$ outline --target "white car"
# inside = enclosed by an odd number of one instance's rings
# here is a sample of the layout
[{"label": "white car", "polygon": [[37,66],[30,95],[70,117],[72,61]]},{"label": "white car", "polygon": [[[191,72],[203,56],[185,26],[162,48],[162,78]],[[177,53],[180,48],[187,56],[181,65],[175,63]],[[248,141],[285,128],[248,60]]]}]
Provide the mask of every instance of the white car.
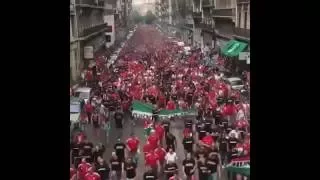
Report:
[{"label": "white car", "polygon": [[243,82],[240,78],[236,77],[229,77],[231,78],[226,78],[226,81],[231,85],[232,89],[239,90],[243,88],[244,86]]},{"label": "white car", "polygon": [[93,90],[89,87],[80,87],[76,89],[75,92],[75,97],[82,99],[86,102],[87,102],[90,97],[91,93],[91,90]]},{"label": "white car", "polygon": [[70,97],[70,126],[71,124],[70,128],[73,129],[75,123],[79,123],[81,110],[81,99],[79,98],[74,97]]}]

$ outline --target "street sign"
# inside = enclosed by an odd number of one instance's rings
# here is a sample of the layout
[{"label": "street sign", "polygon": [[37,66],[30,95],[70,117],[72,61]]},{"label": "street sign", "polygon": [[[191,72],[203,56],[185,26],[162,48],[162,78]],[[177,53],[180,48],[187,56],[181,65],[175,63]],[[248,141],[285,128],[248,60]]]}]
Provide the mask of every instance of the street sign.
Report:
[{"label": "street sign", "polygon": [[87,59],[93,59],[94,57],[93,48],[94,50],[93,46],[87,46],[85,47],[84,48],[84,58]]},{"label": "street sign", "polygon": [[247,60],[248,56],[250,59],[250,52],[242,52],[240,53],[239,54],[239,60]]}]

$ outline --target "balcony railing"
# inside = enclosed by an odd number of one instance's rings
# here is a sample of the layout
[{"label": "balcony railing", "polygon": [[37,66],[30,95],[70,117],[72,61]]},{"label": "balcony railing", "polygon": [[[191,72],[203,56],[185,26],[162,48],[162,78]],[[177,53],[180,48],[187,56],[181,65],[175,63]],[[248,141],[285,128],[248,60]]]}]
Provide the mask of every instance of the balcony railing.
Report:
[{"label": "balcony railing", "polygon": [[75,5],[74,4],[70,4],[70,14],[75,14]]},{"label": "balcony railing", "polygon": [[201,18],[202,16],[202,12],[193,12],[192,14],[194,18]]},{"label": "balcony railing", "polygon": [[212,15],[214,16],[212,17],[228,17],[233,18],[231,17],[235,16],[235,8],[228,8],[224,9],[213,9]]},{"label": "balcony railing", "polygon": [[235,28],[234,31],[236,36],[240,36],[248,38],[250,38],[250,30],[249,29],[239,28]]},{"label": "balcony railing", "polygon": [[98,32],[106,28],[107,28],[107,23],[103,23],[103,24],[98,25],[83,29],[83,30],[79,32],[79,37],[83,37],[88,36],[91,34],[96,33],[94,32]]},{"label": "balcony railing", "polygon": [[75,0],[75,2],[76,6],[83,7],[90,7],[95,8],[93,7],[100,8],[104,8],[104,1],[102,0]]},{"label": "balcony railing", "polygon": [[240,3],[250,3],[250,0],[237,0],[238,5]]},{"label": "balcony railing", "polygon": [[203,8],[207,8],[214,7],[213,2],[210,2],[210,0],[203,0],[202,2],[202,6]]}]

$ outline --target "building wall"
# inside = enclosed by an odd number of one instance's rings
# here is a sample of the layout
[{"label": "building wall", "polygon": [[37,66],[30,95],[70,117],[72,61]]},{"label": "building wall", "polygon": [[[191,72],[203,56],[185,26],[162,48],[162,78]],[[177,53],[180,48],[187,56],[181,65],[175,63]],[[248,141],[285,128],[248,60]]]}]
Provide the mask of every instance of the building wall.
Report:
[{"label": "building wall", "polygon": [[242,3],[237,5],[237,10],[236,27],[240,28],[249,29],[250,29],[250,0],[248,3],[244,4]]},{"label": "building wall", "polygon": [[107,15],[105,16],[104,17],[104,22],[107,23],[108,23],[108,25],[112,26],[112,32],[106,32],[105,34],[106,36],[109,35],[111,36],[111,42],[106,42],[106,44],[105,44],[107,48],[113,45],[115,41],[115,32],[114,19],[114,15]]}]

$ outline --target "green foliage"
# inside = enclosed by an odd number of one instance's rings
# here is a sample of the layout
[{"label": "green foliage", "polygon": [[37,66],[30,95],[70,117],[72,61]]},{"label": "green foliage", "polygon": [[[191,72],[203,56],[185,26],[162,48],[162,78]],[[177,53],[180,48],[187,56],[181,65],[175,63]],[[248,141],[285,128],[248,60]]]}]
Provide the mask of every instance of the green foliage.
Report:
[{"label": "green foliage", "polygon": [[144,17],[143,15],[142,17],[138,11],[134,11],[132,15],[133,16],[133,20],[135,23],[139,23],[143,21],[144,21]]},{"label": "green foliage", "polygon": [[156,21],[156,17],[151,11],[147,11],[146,16],[144,18],[146,24],[152,24],[155,19]]}]

